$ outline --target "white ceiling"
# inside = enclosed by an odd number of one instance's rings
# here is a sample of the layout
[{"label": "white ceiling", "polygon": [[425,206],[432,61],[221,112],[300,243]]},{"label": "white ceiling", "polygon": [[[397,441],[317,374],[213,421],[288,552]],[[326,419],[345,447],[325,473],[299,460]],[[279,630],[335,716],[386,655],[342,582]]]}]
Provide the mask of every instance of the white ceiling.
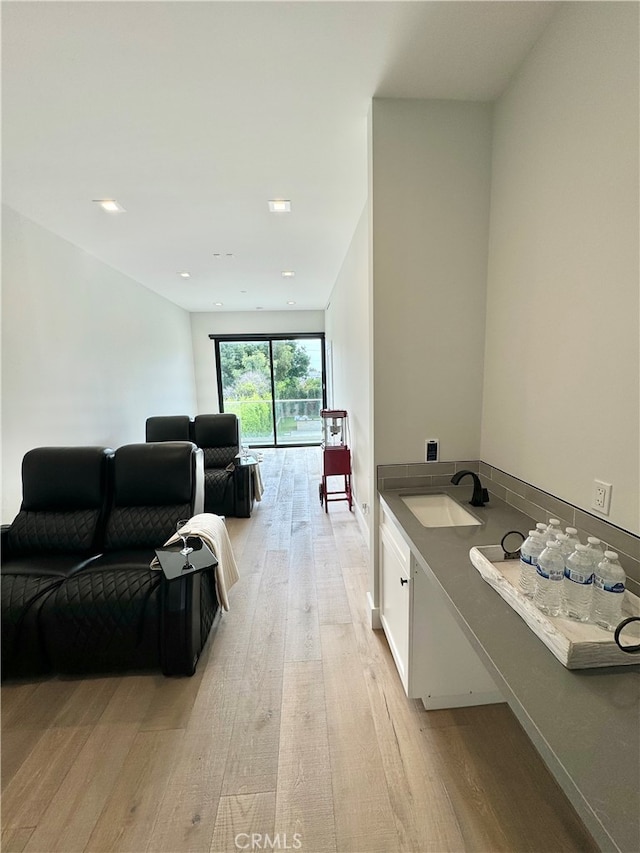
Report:
[{"label": "white ceiling", "polygon": [[[324,309],[367,197],[366,126],[371,97],[493,100],[501,93],[555,10],[556,2],[179,2],[6,2],[2,3],[3,200],[11,207],[189,311],[287,309],[287,300],[295,300],[294,310]],[[116,198],[128,211],[109,215],[91,201],[97,198]],[[269,198],[291,199],[291,214],[269,214]],[[285,269],[296,270],[292,281],[280,276]],[[187,281],[177,275],[185,269],[192,275]]]}]

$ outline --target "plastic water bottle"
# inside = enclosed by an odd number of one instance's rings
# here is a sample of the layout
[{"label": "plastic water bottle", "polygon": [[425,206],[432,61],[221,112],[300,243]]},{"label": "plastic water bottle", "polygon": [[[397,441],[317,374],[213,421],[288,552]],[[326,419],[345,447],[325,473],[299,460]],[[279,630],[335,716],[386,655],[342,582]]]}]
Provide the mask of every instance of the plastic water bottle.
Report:
[{"label": "plastic water bottle", "polygon": [[578,544],[575,549],[565,560],[563,587],[563,595],[562,614],[582,622],[588,621],[591,615],[593,587],[593,569],[591,556],[586,545]]},{"label": "plastic water bottle", "polygon": [[561,532],[561,522],[557,519],[550,519],[546,531],[546,542],[555,540],[558,533]]},{"label": "plastic water bottle", "polygon": [[601,547],[601,540],[595,537],[590,536],[587,539],[589,553],[592,560],[593,570],[595,570],[604,557],[603,549]]},{"label": "plastic water bottle", "polygon": [[615,630],[622,618],[622,609],[626,579],[625,573],[618,561],[618,553],[608,550],[604,552],[604,557],[595,570],[593,588],[592,621],[611,631]]},{"label": "plastic water bottle", "polygon": [[562,554],[560,542],[556,540],[548,540],[538,559],[538,564],[534,602],[541,611],[551,616],[558,616],[561,610],[562,594],[562,584],[564,576],[564,558]]},{"label": "plastic water bottle", "polygon": [[550,518],[547,527],[545,534],[545,542],[553,542],[558,534],[558,533],[562,533],[562,528],[557,518]]},{"label": "plastic water bottle", "polygon": [[578,536],[578,530],[574,527],[566,527],[565,532],[568,537],[569,544],[571,545],[571,554],[575,549],[577,544],[580,544],[580,540]]},{"label": "plastic water bottle", "polygon": [[544,542],[546,543],[547,539],[546,541],[547,525],[544,523],[540,522],[536,524],[536,529],[542,537]]},{"label": "plastic water bottle", "polygon": [[532,598],[535,592],[535,584],[538,558],[545,546],[544,540],[537,530],[530,530],[527,538],[522,544],[520,550],[520,572],[519,583],[520,589],[525,596]]},{"label": "plastic water bottle", "polygon": [[571,553],[575,550],[575,546],[572,546],[569,540],[569,536],[565,533],[561,532],[557,534],[556,538],[561,544],[561,550],[565,559],[565,565],[567,559]]}]

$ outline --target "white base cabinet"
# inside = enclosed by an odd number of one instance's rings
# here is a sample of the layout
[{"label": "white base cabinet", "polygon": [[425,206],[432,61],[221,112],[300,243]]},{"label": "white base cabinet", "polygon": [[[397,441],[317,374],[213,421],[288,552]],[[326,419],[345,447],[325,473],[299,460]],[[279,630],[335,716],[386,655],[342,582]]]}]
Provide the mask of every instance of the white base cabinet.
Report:
[{"label": "white base cabinet", "polygon": [[434,577],[430,577],[413,556],[398,527],[381,500],[379,538],[380,592],[380,614],[381,622],[405,691],[409,698],[420,698],[427,710],[503,702],[503,698],[485,667],[446,605],[443,593]]},{"label": "white base cabinet", "polygon": [[413,579],[411,575],[411,554],[409,548],[386,513],[382,512],[380,530],[380,546],[379,553],[381,577],[380,592],[380,619],[404,688],[408,695],[412,697],[412,687],[409,683],[410,663],[410,631],[413,591]]}]

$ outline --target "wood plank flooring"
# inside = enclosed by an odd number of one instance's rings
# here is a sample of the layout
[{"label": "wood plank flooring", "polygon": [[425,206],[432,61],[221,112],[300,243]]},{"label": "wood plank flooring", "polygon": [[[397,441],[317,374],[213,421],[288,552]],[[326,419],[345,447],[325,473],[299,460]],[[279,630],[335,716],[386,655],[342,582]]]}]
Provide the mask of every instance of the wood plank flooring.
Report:
[{"label": "wood plank flooring", "polygon": [[2,851],[161,853],[233,853],[238,850],[298,849],[305,853],[411,853],[593,851],[597,849],[506,705],[431,712],[405,697],[383,634],[369,629],[366,599],[368,551],[355,518],[344,502],[333,502],[327,515],[318,502],[321,456],[317,447],[266,451],[262,470],[267,492],[250,519],[227,519],[242,578],[231,592],[231,609],[215,627],[193,679],[167,679],[157,673],[81,679],[54,678],[4,684],[2,690]]}]

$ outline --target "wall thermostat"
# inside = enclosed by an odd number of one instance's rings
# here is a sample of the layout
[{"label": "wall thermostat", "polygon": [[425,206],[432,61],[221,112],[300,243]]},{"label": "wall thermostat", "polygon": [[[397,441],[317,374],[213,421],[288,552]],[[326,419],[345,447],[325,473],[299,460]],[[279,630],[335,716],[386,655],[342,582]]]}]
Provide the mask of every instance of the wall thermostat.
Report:
[{"label": "wall thermostat", "polygon": [[437,462],[439,459],[439,439],[427,439],[425,442],[425,462]]}]

